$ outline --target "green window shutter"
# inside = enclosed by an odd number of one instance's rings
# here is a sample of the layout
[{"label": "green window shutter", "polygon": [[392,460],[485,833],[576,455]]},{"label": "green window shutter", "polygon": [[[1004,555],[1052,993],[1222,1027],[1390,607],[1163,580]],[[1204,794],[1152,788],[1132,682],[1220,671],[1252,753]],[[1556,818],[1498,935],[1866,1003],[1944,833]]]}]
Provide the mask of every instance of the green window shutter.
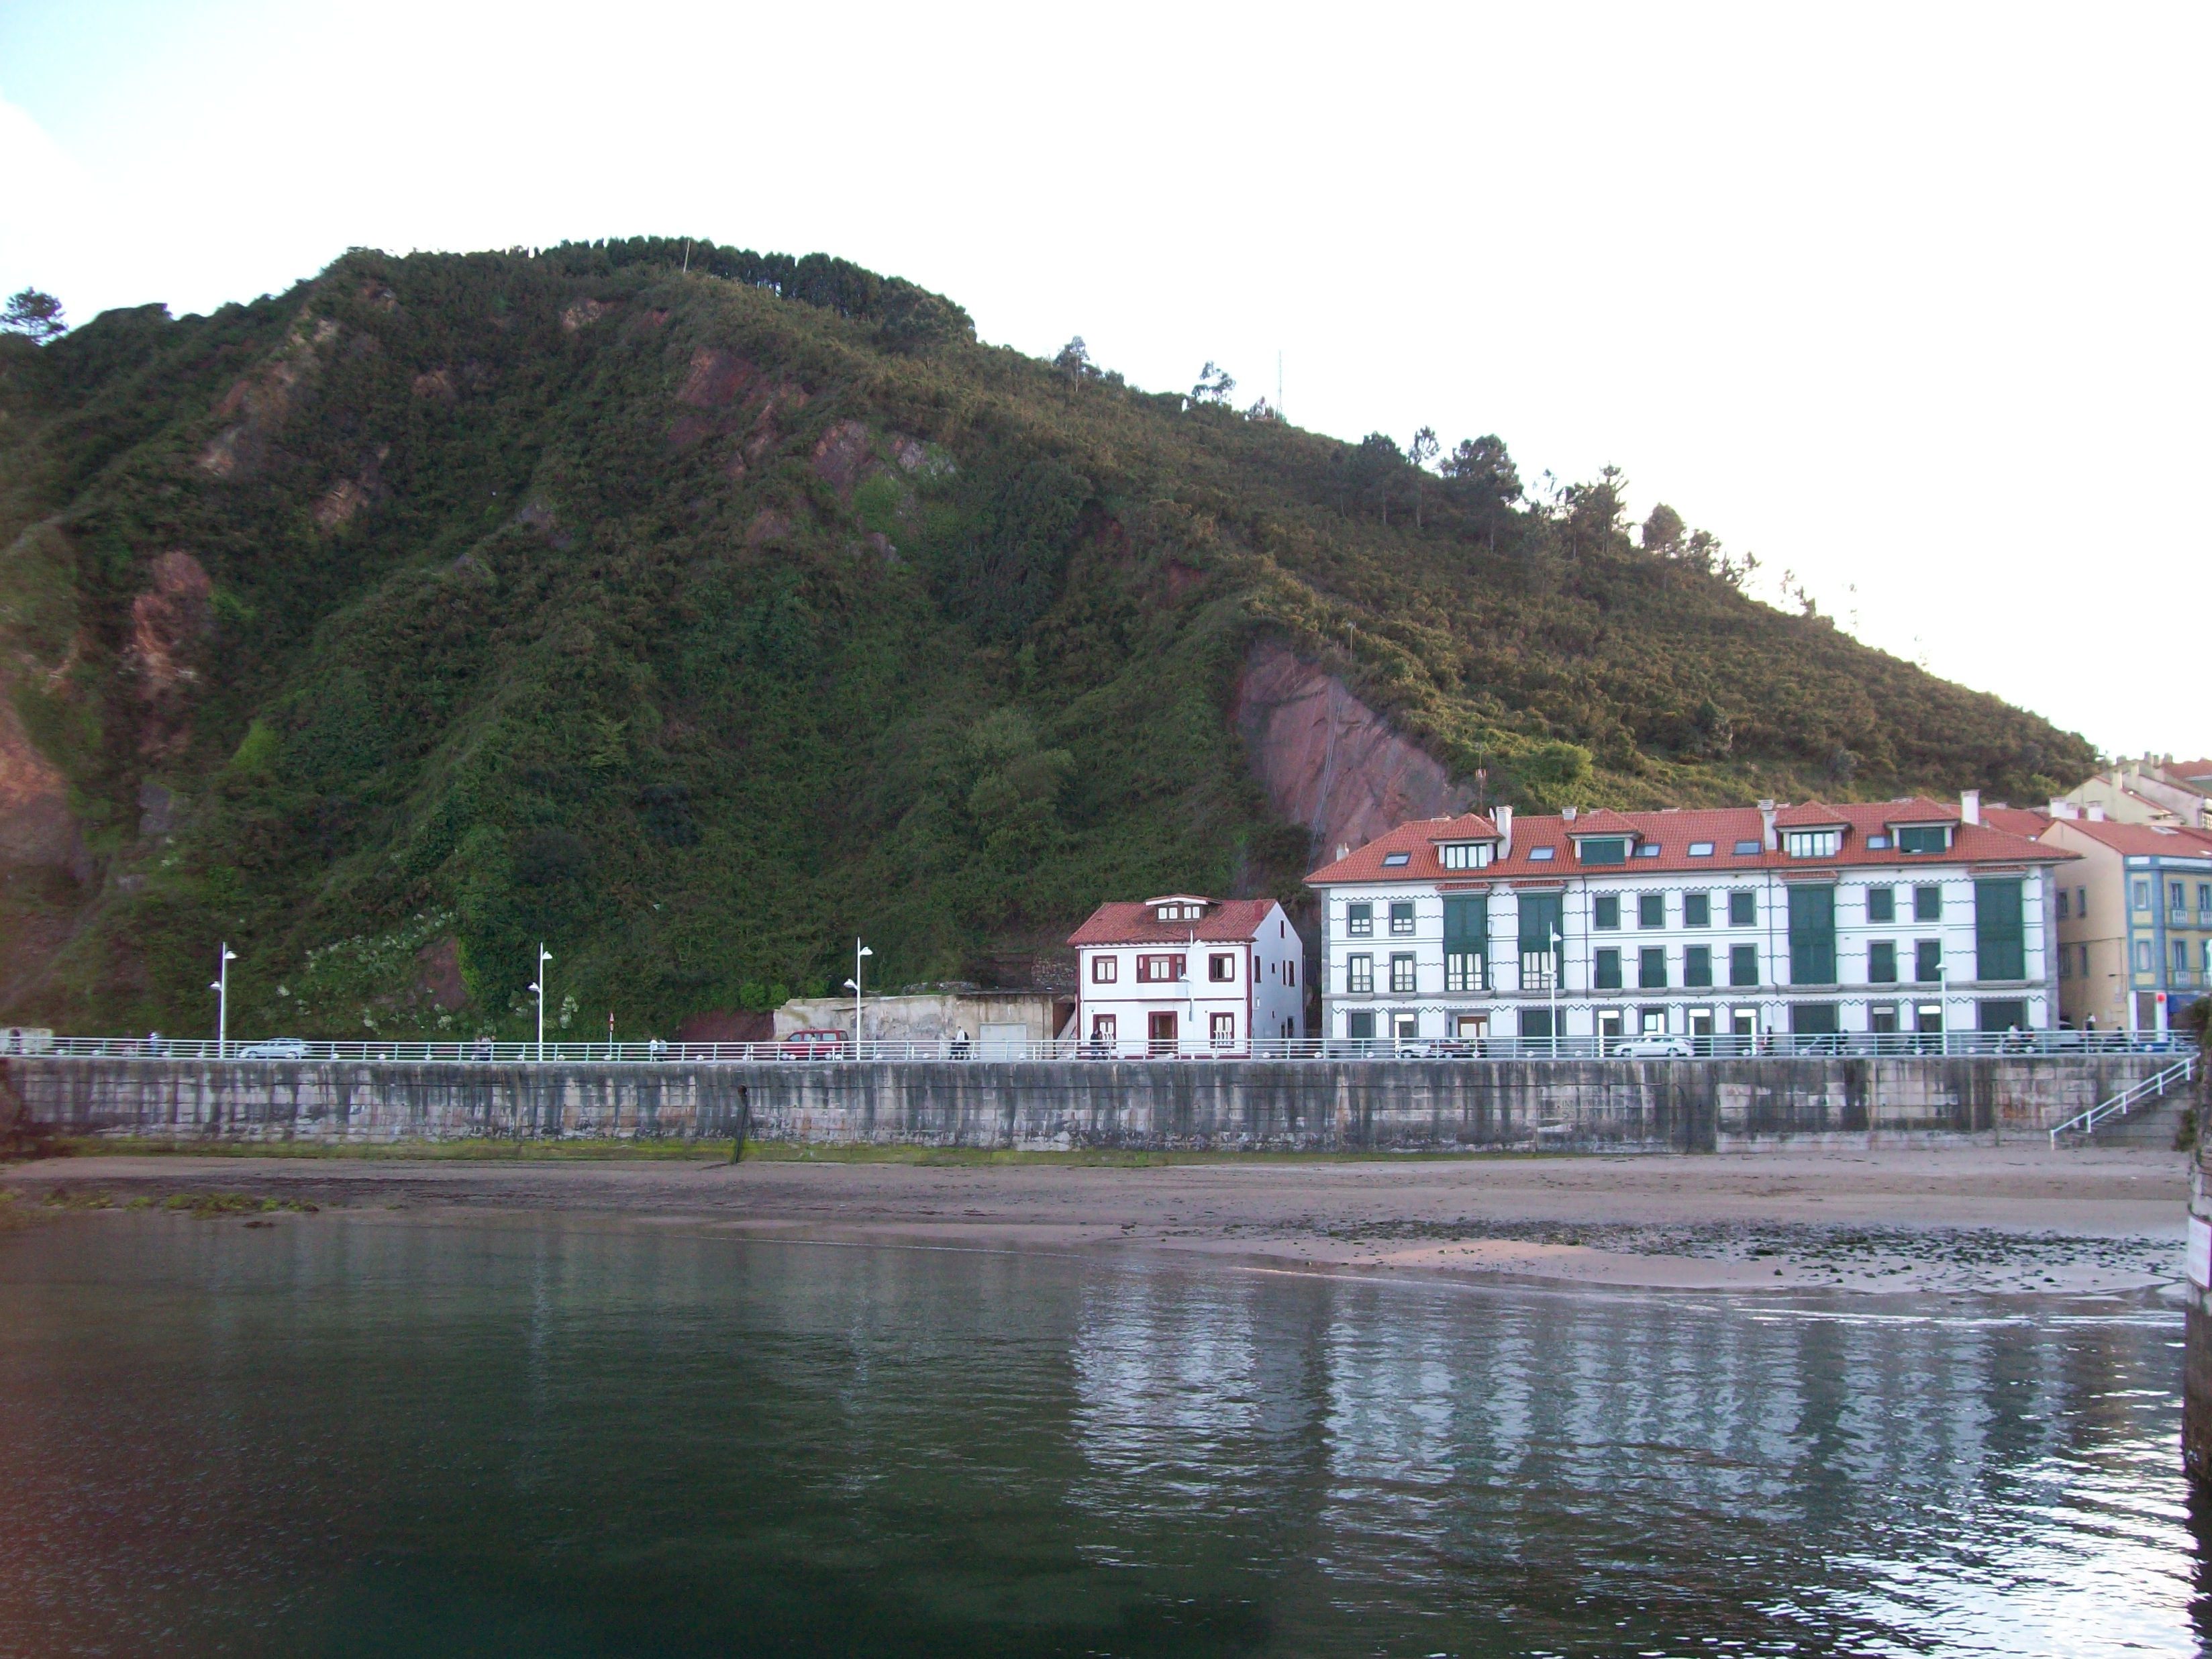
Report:
[{"label": "green window shutter", "polygon": [[1551,941],[1553,933],[1565,933],[1561,923],[1564,896],[1558,893],[1524,893],[1518,896],[1518,944],[1522,956],[1542,954],[1553,949]]},{"label": "green window shutter", "polygon": [[1488,900],[1485,896],[1470,897],[1447,897],[1444,901],[1444,939],[1447,951],[1481,953],[1487,949]]},{"label": "green window shutter", "polygon": [[1870,944],[1869,949],[1869,979],[1871,983],[1885,984],[1897,982],[1896,945],[1894,941],[1876,941]]},{"label": "green window shutter", "polygon": [[1620,926],[1620,898],[1618,895],[1598,895],[1593,899],[1593,927],[1599,930],[1617,930]]},{"label": "green window shutter", "polygon": [[1789,936],[1793,985],[1822,985],[1836,983],[1834,909],[1834,888],[1824,885],[1804,885],[1788,888]]},{"label": "green window shutter", "polygon": [[1881,886],[1869,888],[1867,891],[1867,918],[1870,924],[1887,924],[1894,921],[1894,888]]},{"label": "green window shutter", "polygon": [[1690,987],[1710,987],[1712,983],[1711,947],[1706,945],[1693,945],[1686,948],[1684,958],[1684,984]]},{"label": "green window shutter", "polygon": [[2025,979],[2023,882],[2017,878],[1984,878],[1975,882],[1977,977],[1983,981]]},{"label": "green window shutter", "polygon": [[1756,921],[1756,894],[1747,890],[1734,890],[1729,894],[1729,914],[1730,926],[1753,926]]},{"label": "green window shutter", "polygon": [[1594,960],[1594,983],[1596,989],[1621,989],[1620,951],[1616,948],[1601,948],[1595,951]]},{"label": "green window shutter", "polygon": [[1639,951],[1638,974],[1639,988],[1665,988],[1667,985],[1666,954],[1663,947],[1642,947]]},{"label": "green window shutter", "polygon": [[1739,945],[1730,947],[1729,963],[1729,983],[1731,987],[1755,987],[1759,983],[1757,946],[1751,945]]}]

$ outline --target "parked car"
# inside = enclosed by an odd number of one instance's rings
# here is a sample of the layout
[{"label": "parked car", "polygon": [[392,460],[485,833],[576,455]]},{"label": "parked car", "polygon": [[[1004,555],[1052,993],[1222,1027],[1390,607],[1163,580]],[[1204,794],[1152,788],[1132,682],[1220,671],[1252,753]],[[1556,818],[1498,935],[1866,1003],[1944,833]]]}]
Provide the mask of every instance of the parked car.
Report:
[{"label": "parked car", "polygon": [[1689,1040],[1682,1036],[1654,1036],[1627,1038],[1614,1045],[1611,1051],[1614,1057],[1627,1059],[1686,1059],[1692,1057],[1693,1051]]},{"label": "parked car", "polygon": [[782,1059],[837,1059],[845,1055],[850,1040],[844,1032],[832,1029],[808,1029],[793,1032],[781,1041],[779,1052]]},{"label": "parked car", "polygon": [[1463,1059],[1474,1057],[1474,1050],[1471,1043],[1460,1038],[1401,1040],[1396,1046],[1397,1057],[1409,1059]]},{"label": "parked car", "polygon": [[308,1048],[306,1041],[294,1038],[264,1039],[246,1045],[238,1051],[238,1057],[246,1060],[303,1060],[307,1057]]}]

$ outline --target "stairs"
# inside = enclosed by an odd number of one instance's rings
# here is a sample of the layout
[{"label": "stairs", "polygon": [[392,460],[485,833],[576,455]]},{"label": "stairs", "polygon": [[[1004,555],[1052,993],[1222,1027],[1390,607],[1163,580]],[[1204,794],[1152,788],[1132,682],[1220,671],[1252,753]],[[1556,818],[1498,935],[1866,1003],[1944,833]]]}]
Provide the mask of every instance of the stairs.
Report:
[{"label": "stairs", "polygon": [[[2194,1056],[2181,1059],[2050,1130],[2051,1146],[2094,1144],[2102,1146],[2155,1146],[2171,1149],[2181,1112],[2193,1103],[2186,1085],[2193,1079],[2197,1063]],[[2147,1105],[2154,1109],[2137,1111]]]}]

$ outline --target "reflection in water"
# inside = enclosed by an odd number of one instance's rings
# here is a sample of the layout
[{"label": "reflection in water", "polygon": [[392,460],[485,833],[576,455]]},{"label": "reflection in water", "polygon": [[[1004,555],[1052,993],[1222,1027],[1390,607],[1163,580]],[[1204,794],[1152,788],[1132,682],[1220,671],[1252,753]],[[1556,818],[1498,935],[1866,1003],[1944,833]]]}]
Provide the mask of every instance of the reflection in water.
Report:
[{"label": "reflection in water", "polygon": [[2179,1319],[2121,1303],[2061,1313],[1995,1302],[1761,1308],[1715,1299],[1492,1290],[975,1252],[745,1243],[720,1235],[539,1223],[459,1226],[329,1216],[258,1231],[174,1218],[107,1215],[33,1230],[0,1249],[0,1652],[724,1654],[2197,1652],[2190,1600],[2200,1557],[2177,1457]]}]

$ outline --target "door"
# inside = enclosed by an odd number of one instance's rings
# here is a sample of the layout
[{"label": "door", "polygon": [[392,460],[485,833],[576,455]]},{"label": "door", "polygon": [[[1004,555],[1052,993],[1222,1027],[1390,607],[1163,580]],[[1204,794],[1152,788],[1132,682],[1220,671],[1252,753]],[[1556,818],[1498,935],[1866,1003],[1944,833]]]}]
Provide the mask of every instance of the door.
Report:
[{"label": "door", "polygon": [[1693,1007],[1687,1012],[1687,1033],[1691,1040],[1693,1052],[1699,1055],[1710,1055],[1713,1051],[1713,1038],[1715,1031],[1714,1012],[1711,1008]]},{"label": "door", "polygon": [[986,1023],[980,1025],[981,1051],[983,1057],[1004,1060],[1018,1060],[1027,1057],[1030,1041],[1030,1029],[1023,1023]]},{"label": "door", "polygon": [[1597,1027],[1601,1053],[1609,1052],[1611,1048],[1622,1036],[1623,1018],[1621,1010],[1616,1009],[1601,1009],[1597,1015]]},{"label": "door", "polygon": [[1148,1013],[1147,1019],[1148,1049],[1154,1054],[1175,1054],[1177,1046],[1177,1015],[1171,1012]]}]

